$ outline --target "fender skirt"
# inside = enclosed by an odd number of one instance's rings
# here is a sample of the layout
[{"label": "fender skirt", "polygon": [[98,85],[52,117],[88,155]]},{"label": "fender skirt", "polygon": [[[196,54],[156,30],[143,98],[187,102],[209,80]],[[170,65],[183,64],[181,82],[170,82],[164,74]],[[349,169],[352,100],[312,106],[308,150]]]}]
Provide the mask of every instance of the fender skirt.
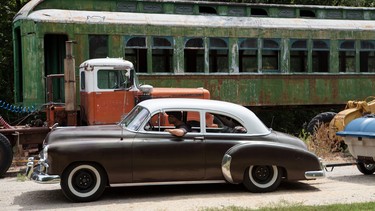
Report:
[{"label": "fender skirt", "polygon": [[322,168],[318,157],[312,153],[304,149],[295,146],[271,142],[253,142],[234,146],[225,153],[222,162],[222,172],[227,182],[235,184],[242,183],[244,174],[246,168],[252,165],[275,165],[284,169],[285,171],[283,176],[289,180],[303,180],[307,179],[305,176],[305,172],[310,171],[320,171]]}]

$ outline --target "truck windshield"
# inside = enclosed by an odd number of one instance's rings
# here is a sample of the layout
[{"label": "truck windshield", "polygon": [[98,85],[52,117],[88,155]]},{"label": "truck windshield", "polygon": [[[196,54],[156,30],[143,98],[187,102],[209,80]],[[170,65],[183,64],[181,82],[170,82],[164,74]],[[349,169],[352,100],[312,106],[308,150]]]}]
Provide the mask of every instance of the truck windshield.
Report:
[{"label": "truck windshield", "polygon": [[137,131],[141,125],[147,118],[150,114],[148,110],[145,108],[140,106],[136,106],[121,122],[120,124],[130,130]]},{"label": "truck windshield", "polygon": [[132,74],[132,70],[127,70],[107,69],[100,69],[98,72],[98,88],[101,89],[126,89],[130,88],[133,84],[131,74]]}]

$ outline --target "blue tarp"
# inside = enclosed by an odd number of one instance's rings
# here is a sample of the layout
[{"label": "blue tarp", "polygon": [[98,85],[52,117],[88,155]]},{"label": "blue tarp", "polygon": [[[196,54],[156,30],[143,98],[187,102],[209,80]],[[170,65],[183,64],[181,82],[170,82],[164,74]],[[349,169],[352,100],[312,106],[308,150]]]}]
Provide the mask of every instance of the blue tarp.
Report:
[{"label": "blue tarp", "polygon": [[360,137],[364,137],[375,138],[375,118],[368,118],[362,117],[364,118],[359,118],[352,121],[345,127],[344,131],[337,132],[336,134],[340,136],[346,137],[347,136]]}]

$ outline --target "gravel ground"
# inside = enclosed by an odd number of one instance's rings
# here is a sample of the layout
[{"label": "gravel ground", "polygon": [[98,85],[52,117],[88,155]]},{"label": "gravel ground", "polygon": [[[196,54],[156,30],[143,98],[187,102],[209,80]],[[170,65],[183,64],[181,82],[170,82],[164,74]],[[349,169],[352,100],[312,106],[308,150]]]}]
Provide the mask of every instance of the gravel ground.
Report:
[{"label": "gravel ground", "polygon": [[136,187],[120,187],[107,189],[102,197],[99,201],[88,203],[72,203],[66,200],[62,193],[58,184],[48,185],[43,185],[28,181],[22,181],[13,174],[8,174],[7,177],[0,179],[0,206],[2,210],[120,210],[200,210],[214,207],[218,208],[232,206],[238,206],[252,208],[257,208],[267,206],[278,206],[284,204],[322,205],[336,203],[347,203],[375,201],[375,175],[362,175],[355,166],[347,166],[343,167],[337,167],[331,172],[326,172],[326,178],[312,181],[288,182],[284,182],[277,191],[271,193],[257,194],[246,192],[242,186],[238,185],[221,184],[156,186]]}]

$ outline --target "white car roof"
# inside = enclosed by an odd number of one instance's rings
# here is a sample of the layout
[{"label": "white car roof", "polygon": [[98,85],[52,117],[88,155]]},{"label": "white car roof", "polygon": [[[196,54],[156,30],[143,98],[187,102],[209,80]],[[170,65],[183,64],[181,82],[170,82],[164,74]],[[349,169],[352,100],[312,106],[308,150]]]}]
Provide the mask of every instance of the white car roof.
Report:
[{"label": "white car roof", "polygon": [[262,135],[271,133],[270,131],[256,115],[250,110],[240,105],[228,102],[222,101],[203,99],[177,98],[164,98],[160,99],[152,99],[143,101],[137,105],[147,108],[151,114],[153,114],[162,110],[195,110],[204,111],[228,115],[235,117],[247,129],[248,133]]}]

